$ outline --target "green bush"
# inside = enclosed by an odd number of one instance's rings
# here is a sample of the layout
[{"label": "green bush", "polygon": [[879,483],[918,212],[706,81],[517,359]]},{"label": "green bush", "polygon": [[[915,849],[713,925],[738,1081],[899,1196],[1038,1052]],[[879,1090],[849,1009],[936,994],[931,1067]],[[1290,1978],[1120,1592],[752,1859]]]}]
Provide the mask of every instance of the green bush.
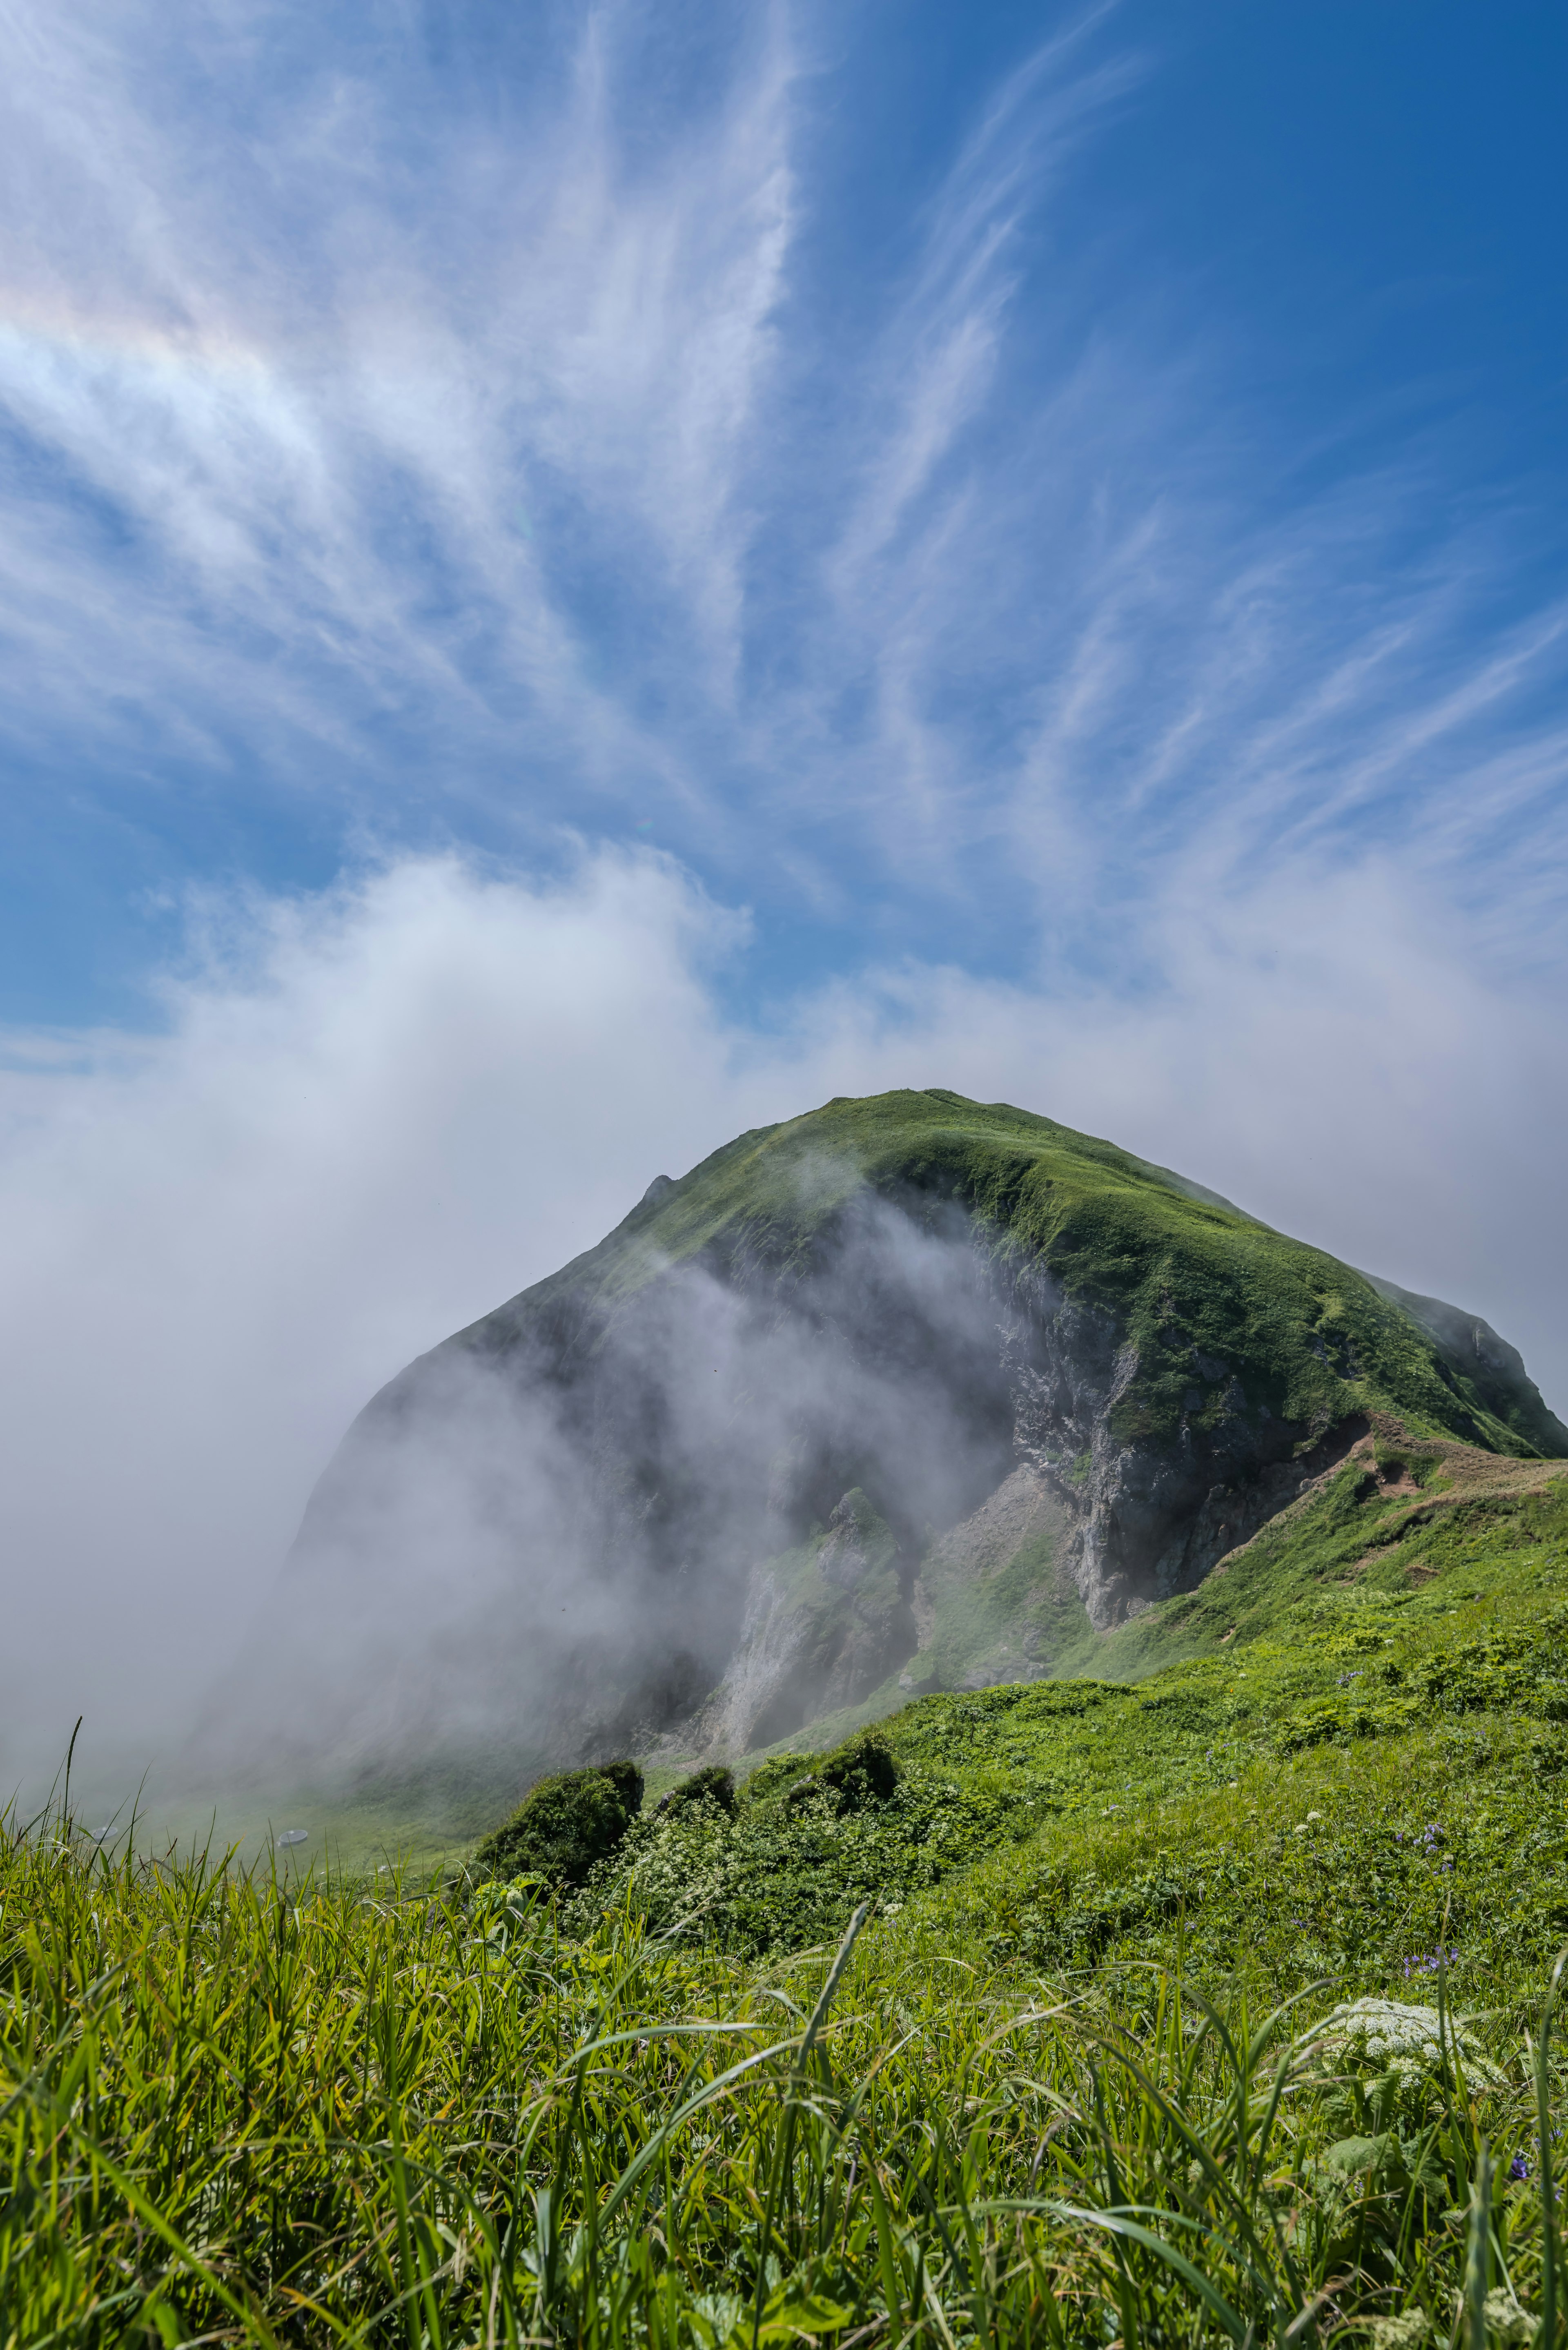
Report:
[{"label": "green bush", "polygon": [[566,1889],[580,1887],[596,1863],[613,1853],[641,1805],[644,1781],[635,1762],[624,1759],[547,1777],[537,1783],[514,1814],[479,1846],[473,1861],[481,1875],[510,1877],[532,1872]]},{"label": "green bush", "polygon": [[874,1725],[859,1731],[826,1757],[816,1768],[817,1784],[834,1797],[840,1814],[862,1810],[874,1804],[886,1803],[892,1795],[899,1779],[899,1769],[886,1731]]},{"label": "green bush", "polygon": [[726,1814],[734,1814],[737,1799],[733,1773],[724,1766],[706,1766],[694,1773],[660,1798],[655,1807],[656,1813],[666,1817],[700,1802],[710,1802]]},{"label": "green bush", "polygon": [[774,1755],[756,1768],[748,1777],[742,1791],[742,1799],[749,1805],[767,1804],[790,1789],[798,1782],[814,1774],[822,1758],[819,1754],[807,1752],[792,1752]]},{"label": "green bush", "polygon": [[890,1799],[901,1773],[886,1731],[876,1724],[858,1731],[827,1754],[787,1754],[772,1759],[753,1774],[746,1787],[747,1801],[765,1803],[782,1794],[786,1804],[798,1809],[827,1794],[835,1810],[843,1815]]}]

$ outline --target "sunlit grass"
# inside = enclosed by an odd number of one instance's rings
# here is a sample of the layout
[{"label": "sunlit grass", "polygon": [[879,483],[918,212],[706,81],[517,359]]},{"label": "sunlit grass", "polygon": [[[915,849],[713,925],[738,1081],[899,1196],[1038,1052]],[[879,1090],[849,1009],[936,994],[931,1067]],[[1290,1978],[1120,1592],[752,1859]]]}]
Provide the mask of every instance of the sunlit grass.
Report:
[{"label": "sunlit grass", "polygon": [[120,2342],[737,2344],[1305,2341],[1380,2314],[1424,2313],[1447,2340],[1469,2279],[1474,2339],[1499,2338],[1543,2296],[1537,2015],[1480,2023],[1503,2084],[1476,2092],[1461,2053],[1417,2096],[1386,2095],[1359,2171],[1339,2089],[1313,2058],[1309,2025],[1334,2002],[1329,1986],[1272,2015],[1149,1965],[1044,1977],[907,1948],[875,1922],[839,1953],[799,1953],[762,1966],[649,1939],[635,1915],[612,1915],[574,1945],[535,1888],[315,1879],[295,1893],[268,1874],[86,1848],[58,1816],[0,1841],[4,2210],[0,2217],[0,2340],[9,2346]]}]

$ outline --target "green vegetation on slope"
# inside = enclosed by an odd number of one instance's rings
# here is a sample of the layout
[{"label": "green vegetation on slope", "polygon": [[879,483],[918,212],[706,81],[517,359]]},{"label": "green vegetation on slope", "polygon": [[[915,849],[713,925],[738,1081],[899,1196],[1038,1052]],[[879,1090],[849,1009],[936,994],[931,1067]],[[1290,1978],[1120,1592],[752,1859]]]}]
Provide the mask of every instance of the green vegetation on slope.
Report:
[{"label": "green vegetation on slope", "polygon": [[640,1206],[600,1245],[448,1343],[505,1350],[553,1312],[608,1311],[666,1268],[701,1255],[729,1275],[790,1276],[862,1190],[912,1204],[956,1201],[979,1218],[1003,1261],[1043,1263],[1070,1299],[1107,1313],[1138,1349],[1138,1368],[1116,1400],[1115,1432],[1124,1440],[1170,1440],[1183,1426],[1204,1430],[1224,1419],[1239,1383],[1248,1403],[1314,1435],[1359,1410],[1397,1412],[1422,1435],[1449,1434],[1519,1455],[1568,1452],[1566,1434],[1532,1388],[1481,1388],[1413,1319],[1350,1267],[1274,1232],[1182,1179],[1044,1117],[936,1089],[836,1101],[786,1123],[743,1135]]},{"label": "green vegetation on slope", "polygon": [[[834,1711],[790,1732],[789,1748],[826,1749],[865,1723],[899,1711],[921,1688],[968,1691],[1034,1675],[1134,1681],[1189,1657],[1223,1655],[1234,1642],[1290,1634],[1295,1612],[1352,1596],[1407,1598],[1447,1568],[1485,1554],[1507,1581],[1550,1522],[1563,1489],[1559,1466],[1490,1454],[1449,1440],[1414,1439],[1393,1419],[1376,1413],[1363,1439],[1249,1542],[1222,1560],[1196,1590],[1146,1607],[1108,1635],[1094,1632],[1063,1555],[1064,1513],[1034,1484],[1025,1510],[1005,1507],[1013,1480],[971,1526],[932,1546],[919,1570],[933,1609],[919,1654],[857,1703]],[[815,1551],[809,1544],[787,1564],[798,1575],[810,1567]],[[960,1535],[982,1556],[961,1555]],[[656,1772],[660,1788],[670,1781],[663,1765]]]},{"label": "green vegetation on slope", "polygon": [[[964,1950],[1061,1966],[1155,1950],[1172,1961],[1251,1944],[1265,1987],[1292,1989],[1325,1969],[1368,1991],[1420,1970],[1441,1946],[1456,1971],[1544,1964],[1568,1929],[1568,1479],[1451,1505],[1372,1492],[1363,1457],[1351,1459],[1290,1522],[1239,1555],[1222,1602],[1210,1587],[1141,1617],[1102,1644],[1108,1659],[1130,1668],[1208,1619],[1210,1650],[1137,1682],[1045,1680],[916,1700],[880,1724],[899,1775],[882,1802],[849,1810],[813,1780],[810,1754],[786,1754],[753,1774],[733,1815],[700,1804],[637,1819],[565,1914],[576,1931],[628,1902],[661,1931],[680,1930],[752,1954],[832,1938],[867,1897],[916,1938],[960,1931]],[[1338,1579],[1380,1534],[1391,1536],[1357,1575]]]},{"label": "green vegetation on slope", "polygon": [[511,1877],[535,1870],[561,1887],[575,1887],[619,1845],[642,1802],[645,1782],[635,1762],[624,1759],[566,1773],[548,1775],[536,1783],[515,1812],[479,1845],[474,1864],[488,1872]]}]

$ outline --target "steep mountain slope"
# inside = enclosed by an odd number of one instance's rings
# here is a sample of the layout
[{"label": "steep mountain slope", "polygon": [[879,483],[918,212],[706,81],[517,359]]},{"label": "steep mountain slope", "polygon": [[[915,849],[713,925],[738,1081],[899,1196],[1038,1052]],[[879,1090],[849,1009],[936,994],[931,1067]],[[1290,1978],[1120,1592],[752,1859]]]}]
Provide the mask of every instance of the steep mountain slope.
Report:
[{"label": "steep mountain slope", "polygon": [[[1280,1996],[1327,1973],[1370,1991],[1429,1975],[1440,1951],[1470,2007],[1489,1972],[1523,1963],[1545,1972],[1568,1931],[1568,1468],[1512,1464],[1438,1444],[1399,1464],[1431,1471],[1421,1502],[1393,1491],[1396,1456],[1380,1438],[1326,1478],[1253,1546],[1273,1555],[1137,1618],[1101,1646],[1099,1661],[1129,1675],[1012,1684],[917,1699],[869,1733],[881,1758],[880,1787],[846,1793],[846,1762],[867,1745],[832,1722],[740,1774],[739,1800],[719,1805],[654,1780],[641,1814],[579,1891],[566,1887],[562,1923],[577,1933],[630,1904],[656,1929],[751,1952],[832,1942],[864,1899],[938,1961],[963,1951],[1030,1966],[1085,1966],[1115,1955],[1255,1969]],[[1200,1652],[1163,1662],[1184,1641]]]},{"label": "steep mountain slope", "polygon": [[877,1689],[976,1685],[1061,1670],[1150,1607],[1190,1590],[1374,1430],[1521,1460],[1568,1455],[1568,1433],[1546,1409],[1513,1351],[1472,1317],[1396,1290],[1269,1229],[1199,1186],[1043,1117],[935,1089],[846,1101],[739,1138],[678,1182],[662,1178],[606,1242],[410,1366],[360,1416],[311,1503],[290,1572],[317,1620],[373,1648],[378,1623],[423,1623],[417,1654],[388,1634],[372,1698],[331,1728],[364,1753],[415,1737],[452,1746],[502,1736],[540,1756],[597,1752],[667,1732],[693,1752],[744,1752]]},{"label": "steep mountain slope", "polygon": [[[1497,1454],[1449,1440],[1413,1440],[1397,1420],[1376,1412],[1371,1430],[1245,1543],[1221,1559],[1195,1589],[1151,1605],[1098,1636],[1086,1625],[1054,1651],[1048,1678],[1134,1684],[1204,1659],[1239,1664],[1253,1643],[1287,1643],[1315,1625],[1392,1607],[1403,1611],[1388,1622],[1406,1626],[1493,1590],[1526,1606],[1544,1560],[1557,1571],[1568,1555],[1568,1461]],[[826,1750],[914,1703],[914,1676],[908,1670],[853,1704],[825,1710],[782,1742],[791,1752]],[[933,1675],[925,1687],[962,1694],[1039,1677],[1002,1657],[997,1670]],[[656,1775],[692,1767],[688,1723],[667,1736],[649,1757]],[[746,1752],[730,1752],[742,1774],[772,1760],[780,1745],[763,1743]],[[1425,1604],[1412,1615],[1405,1612],[1416,1597]]]}]

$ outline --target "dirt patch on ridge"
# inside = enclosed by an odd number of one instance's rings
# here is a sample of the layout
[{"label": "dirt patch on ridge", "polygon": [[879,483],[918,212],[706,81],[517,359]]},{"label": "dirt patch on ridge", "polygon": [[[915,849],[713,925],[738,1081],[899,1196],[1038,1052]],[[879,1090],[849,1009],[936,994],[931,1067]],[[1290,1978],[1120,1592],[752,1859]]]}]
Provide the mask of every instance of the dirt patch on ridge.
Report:
[{"label": "dirt patch on ridge", "polygon": [[[1367,1430],[1303,1486],[1297,1496],[1247,1541],[1226,1554],[1210,1572],[1220,1576],[1266,1532],[1303,1514],[1347,1463],[1361,1464],[1380,1500],[1407,1502],[1409,1505],[1403,1521],[1395,1520],[1387,1538],[1347,1570],[1348,1580],[1387,1555],[1412,1524],[1476,1499],[1500,1499],[1533,1494],[1568,1473],[1568,1462],[1559,1460],[1525,1461],[1452,1440],[1413,1437],[1397,1419],[1380,1412],[1368,1415]],[[1414,1561],[1404,1569],[1415,1582],[1430,1578]],[[1378,1447],[1397,1456],[1378,1461]]]}]

